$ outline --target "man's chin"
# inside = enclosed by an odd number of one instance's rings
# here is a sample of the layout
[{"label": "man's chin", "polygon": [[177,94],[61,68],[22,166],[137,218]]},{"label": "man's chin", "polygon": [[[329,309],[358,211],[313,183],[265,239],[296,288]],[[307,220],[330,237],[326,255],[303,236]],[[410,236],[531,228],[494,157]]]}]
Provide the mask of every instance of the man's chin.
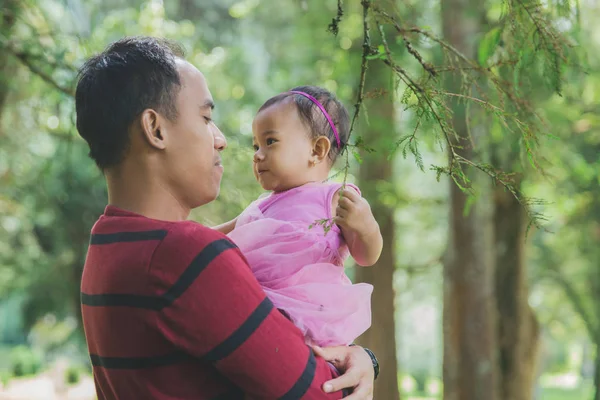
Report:
[{"label": "man's chin", "polygon": [[216,178],[214,182],[214,185],[212,189],[213,196],[211,200],[209,201],[213,201],[219,196],[220,192],[220,189],[222,181],[222,174],[219,174]]},{"label": "man's chin", "polygon": [[219,179],[219,184],[215,187],[213,189],[210,194],[210,196],[207,195],[207,197],[208,201],[205,203],[209,203],[217,199],[220,194],[220,181]]},{"label": "man's chin", "polygon": [[202,193],[202,197],[197,199],[191,208],[194,209],[208,204],[216,200],[220,193],[220,188],[219,186],[213,190],[209,193],[210,192],[206,192]]}]

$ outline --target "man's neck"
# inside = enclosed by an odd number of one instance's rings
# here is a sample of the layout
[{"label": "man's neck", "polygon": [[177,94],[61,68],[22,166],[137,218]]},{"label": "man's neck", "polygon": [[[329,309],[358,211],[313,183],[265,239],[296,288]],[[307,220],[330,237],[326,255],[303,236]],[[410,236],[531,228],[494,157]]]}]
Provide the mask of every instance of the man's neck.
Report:
[{"label": "man's neck", "polygon": [[139,214],[149,218],[167,221],[180,221],[188,219],[190,208],[184,206],[173,194],[167,185],[159,180],[147,165],[142,165],[124,162],[124,163],[105,172],[108,189],[108,200],[109,204],[124,210]]}]

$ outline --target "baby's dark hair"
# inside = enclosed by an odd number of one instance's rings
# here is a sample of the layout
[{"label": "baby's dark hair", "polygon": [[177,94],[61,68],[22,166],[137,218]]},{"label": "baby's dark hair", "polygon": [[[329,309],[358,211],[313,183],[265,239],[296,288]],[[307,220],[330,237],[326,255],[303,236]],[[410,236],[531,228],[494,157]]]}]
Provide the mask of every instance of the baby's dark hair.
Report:
[{"label": "baby's dark hair", "polygon": [[321,136],[325,136],[331,141],[331,148],[329,154],[332,164],[342,152],[346,146],[349,138],[349,133],[350,121],[348,112],[341,102],[336,98],[334,94],[323,88],[314,86],[299,86],[290,90],[303,92],[317,99],[325,109],[329,115],[337,130],[341,144],[338,148],[337,139],[326,117],[316,104],[304,96],[287,92],[278,95],[271,98],[264,103],[259,110],[259,112],[273,105],[280,103],[289,97],[292,97],[297,109],[301,120],[310,130],[312,137],[316,138]]}]

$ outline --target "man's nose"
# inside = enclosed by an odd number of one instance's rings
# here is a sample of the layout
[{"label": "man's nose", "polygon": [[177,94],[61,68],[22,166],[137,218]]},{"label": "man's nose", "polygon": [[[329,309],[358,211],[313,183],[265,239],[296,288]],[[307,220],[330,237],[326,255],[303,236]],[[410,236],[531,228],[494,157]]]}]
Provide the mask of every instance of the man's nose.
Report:
[{"label": "man's nose", "polygon": [[224,135],[216,125],[213,125],[212,130],[213,128],[214,144],[214,148],[219,151],[223,151],[227,146],[227,141]]}]

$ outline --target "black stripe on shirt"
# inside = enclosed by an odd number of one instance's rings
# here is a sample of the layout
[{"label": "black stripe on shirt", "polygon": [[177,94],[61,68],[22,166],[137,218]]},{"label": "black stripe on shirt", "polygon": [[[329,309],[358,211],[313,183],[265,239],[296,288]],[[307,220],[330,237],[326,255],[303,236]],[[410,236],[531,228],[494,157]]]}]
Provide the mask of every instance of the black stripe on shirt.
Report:
[{"label": "black stripe on shirt", "polygon": [[236,248],[236,245],[228,239],[220,239],[212,242],[204,247],[200,253],[195,258],[177,280],[166,293],[162,295],[167,304],[171,304],[184,293],[206,267],[218,256],[225,251],[232,248]]},{"label": "black stripe on shirt", "polygon": [[315,375],[316,369],[316,359],[314,355],[312,350],[309,349],[309,356],[308,361],[304,370],[302,374],[291,389],[284,395],[279,399],[284,400],[292,400],[301,399],[302,397],[307,391],[311,385]]},{"label": "black stripe on shirt", "polygon": [[156,310],[161,310],[166,305],[165,301],[162,297],[124,294],[107,294],[91,295],[81,292],[81,303],[88,306],[94,306],[101,307],[105,306],[122,307],[129,307]]},{"label": "black stripe on shirt", "polygon": [[104,234],[91,234],[90,245],[102,245],[115,243],[130,242],[157,240],[162,240],[167,234],[167,230],[152,230],[148,231],[122,232]]},{"label": "black stripe on shirt", "polygon": [[245,399],[245,395],[243,391],[240,388],[236,388],[231,390],[212,398],[211,400],[243,400]]},{"label": "black stripe on shirt", "polygon": [[271,301],[266,296],[265,298],[239,328],[226,339],[211,350],[202,357],[205,360],[214,362],[222,359],[226,357],[236,350],[240,346],[252,335],[269,314],[274,307]]},{"label": "black stripe on shirt", "polygon": [[218,256],[225,251],[237,246],[227,239],[220,239],[210,243],[203,248],[177,280],[165,293],[159,296],[150,296],[127,294],[98,294],[92,295],[81,292],[81,303],[88,306],[104,306],[127,307],[149,309],[159,311],[171,304],[184,293],[206,267]]},{"label": "black stripe on shirt", "polygon": [[159,356],[147,357],[102,357],[95,354],[90,354],[90,358],[93,366],[108,369],[138,369],[162,367],[181,363],[192,359],[190,356],[180,352],[173,353]]}]

